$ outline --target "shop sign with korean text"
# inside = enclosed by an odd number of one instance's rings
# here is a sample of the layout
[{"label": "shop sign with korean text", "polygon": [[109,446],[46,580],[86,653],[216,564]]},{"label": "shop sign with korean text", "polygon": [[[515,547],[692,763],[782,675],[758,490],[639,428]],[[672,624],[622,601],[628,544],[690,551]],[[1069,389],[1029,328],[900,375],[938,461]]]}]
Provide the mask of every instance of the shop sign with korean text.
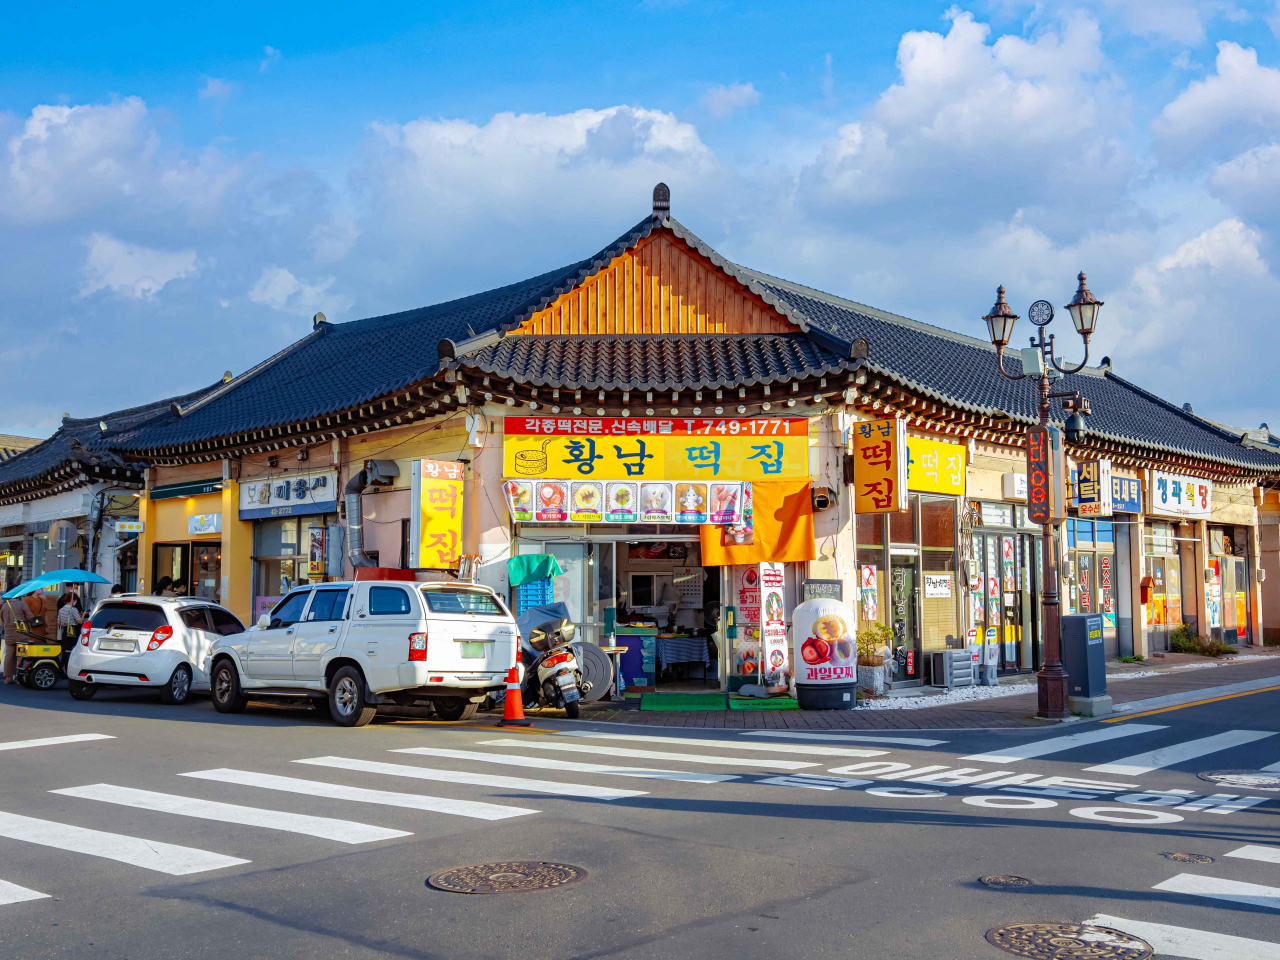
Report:
[{"label": "shop sign with korean text", "polygon": [[415,568],[453,568],[458,566],[462,553],[465,464],[452,461],[416,460],[412,462],[411,497],[410,554],[409,566]]},{"label": "shop sign with korean text", "polygon": [[721,525],[736,528],[749,518],[750,484],[734,482],[605,481],[583,480],[533,480],[510,478],[503,483],[503,493],[513,522],[560,523],[619,523]]},{"label": "shop sign with korean text", "polygon": [[895,419],[882,419],[857,423],[853,425],[854,491],[854,512],[858,514],[895,513],[905,512],[907,508],[907,444],[905,420]]},{"label": "shop sign with korean text", "polygon": [[797,418],[757,419],[689,418],[651,419],[535,417],[508,416],[504,422],[503,451],[505,477],[541,480],[585,481],[685,481],[701,483],[803,478],[809,476],[808,420]]},{"label": "shop sign with korean text", "polygon": [[338,474],[336,469],[302,473],[290,473],[270,478],[241,481],[239,485],[239,519],[246,520],[297,515],[307,515],[337,512],[337,490]]},{"label": "shop sign with korean text", "polygon": [[1065,518],[1064,487],[1065,459],[1061,432],[1057,427],[1037,425],[1029,429],[1027,435],[1027,468],[1028,500],[1027,513],[1029,521],[1039,524],[1058,522]]},{"label": "shop sign with korean text", "polygon": [[759,577],[761,602],[760,615],[762,646],[761,654],[762,658],[761,677],[766,686],[779,686],[789,682],[784,596],[785,577],[783,564],[766,562],[759,565]]},{"label": "shop sign with korean text", "polygon": [[1076,472],[1077,476],[1076,489],[1078,515],[1082,517],[1112,517],[1112,490],[1111,461],[1107,459],[1078,462]]},{"label": "shop sign with korean text", "polygon": [[1150,470],[1148,474],[1148,513],[1152,514],[1197,519],[1209,519],[1212,512],[1213,485],[1211,481],[1187,475]]},{"label": "shop sign with korean text", "polygon": [[962,496],[966,494],[967,449],[965,445],[913,436],[906,439],[908,453],[907,474],[907,486],[911,491]]}]

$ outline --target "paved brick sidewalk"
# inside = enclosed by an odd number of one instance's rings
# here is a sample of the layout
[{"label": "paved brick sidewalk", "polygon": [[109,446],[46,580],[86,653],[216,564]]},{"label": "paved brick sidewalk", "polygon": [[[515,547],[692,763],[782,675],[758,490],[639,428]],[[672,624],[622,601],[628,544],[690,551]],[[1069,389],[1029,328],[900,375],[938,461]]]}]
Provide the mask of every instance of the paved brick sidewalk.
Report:
[{"label": "paved brick sidewalk", "polygon": [[[638,707],[620,708],[616,703],[602,702],[584,708],[581,719],[671,727],[822,730],[889,730],[1010,728],[1048,726],[1032,717],[1036,708],[1035,685],[1030,683],[1027,693],[994,699],[901,710],[803,711],[640,711]],[[1108,663],[1108,674],[1156,669],[1161,675],[1110,682],[1107,689],[1116,704],[1217,687],[1265,677],[1275,677],[1280,685],[1280,648],[1265,648],[1266,658],[1193,669],[1178,669],[1186,664],[1212,662],[1200,657],[1170,654],[1164,659],[1137,665]],[[1250,647],[1241,652],[1247,656],[1262,654],[1264,650]]]}]

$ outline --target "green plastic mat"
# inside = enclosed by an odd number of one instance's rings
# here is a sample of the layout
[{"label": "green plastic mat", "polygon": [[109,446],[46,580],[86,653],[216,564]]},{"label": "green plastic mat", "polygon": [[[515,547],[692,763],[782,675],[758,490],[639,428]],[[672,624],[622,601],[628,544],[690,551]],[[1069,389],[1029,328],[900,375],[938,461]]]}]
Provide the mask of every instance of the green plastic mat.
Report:
[{"label": "green plastic mat", "polygon": [[641,698],[641,711],[721,711],[725,709],[726,695],[722,693],[645,693]]},{"label": "green plastic mat", "polygon": [[732,710],[799,710],[798,702],[794,698],[786,697],[780,697],[764,699],[750,697],[746,698],[736,698],[730,697],[728,707]]}]

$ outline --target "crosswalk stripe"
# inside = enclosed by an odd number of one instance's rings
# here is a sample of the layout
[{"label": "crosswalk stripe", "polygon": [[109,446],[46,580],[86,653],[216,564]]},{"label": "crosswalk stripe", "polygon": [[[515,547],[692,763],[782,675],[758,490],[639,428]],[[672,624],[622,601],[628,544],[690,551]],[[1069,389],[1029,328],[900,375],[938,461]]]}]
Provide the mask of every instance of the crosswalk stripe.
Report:
[{"label": "crosswalk stripe", "polygon": [[739,731],[739,736],[761,737],[787,739],[816,740],[875,743],[916,746],[935,746],[944,744],[950,741],[932,739],[823,733],[772,730],[768,731]]},{"label": "crosswalk stripe", "polygon": [[766,759],[751,759],[631,749],[619,747],[587,744],[550,742],[542,738],[532,738],[528,740],[505,739],[480,741],[481,745],[516,747],[531,749],[539,749],[680,762],[697,762],[731,766],[764,767],[792,770],[816,766],[816,763]]},{"label": "crosswalk stripe", "polygon": [[1031,742],[1001,750],[962,757],[963,760],[999,763],[1009,763],[1017,760],[1035,758],[1069,750],[1081,746],[1166,729],[1165,725],[1135,724],[1126,724],[1069,735]]},{"label": "crosswalk stripe", "polygon": [[477,801],[466,801],[423,795],[401,793],[224,768],[178,774],[182,776],[248,786],[253,786],[312,796],[369,803],[470,817],[485,820],[499,820],[540,812],[531,809],[500,805]]},{"label": "crosswalk stripe", "polygon": [[4,880],[0,880],[0,905],[4,905],[51,897],[50,895],[26,888]]},{"label": "crosswalk stripe", "polygon": [[1221,734],[1176,744],[1145,753],[1123,758],[1113,762],[1087,767],[1087,771],[1103,772],[1123,776],[1135,776],[1237,746],[1274,736],[1274,731],[1232,730]]},{"label": "crosswalk stripe", "polygon": [[1280,888],[1227,879],[1183,873],[1156,885],[1152,889],[1163,891],[1250,904],[1280,911]]},{"label": "crosswalk stripe", "polygon": [[298,833],[349,844],[357,844],[413,835],[408,832],[343,820],[238,805],[162,793],[103,783],[49,791],[56,794],[106,802],[124,806],[203,819]]},{"label": "crosswalk stripe", "polygon": [[1142,939],[1151,945],[1159,955],[1171,955],[1192,960],[1272,960],[1280,955],[1280,944],[1182,927],[1132,920],[1100,914],[1083,921],[1086,925],[1112,928]]},{"label": "crosswalk stripe", "polygon": [[543,793],[591,799],[608,800],[647,795],[645,791],[626,790],[583,784],[577,784],[445,770],[330,756],[293,761],[299,763],[341,769],[434,781],[448,782]]},{"label": "crosswalk stripe", "polygon": [[662,744],[675,744],[763,752],[824,756],[859,757],[885,756],[889,751],[857,748],[848,748],[787,744],[768,744],[701,738],[692,738],[603,733],[588,731],[557,731],[557,736]]},{"label": "crosswalk stripe", "polygon": [[52,745],[110,739],[116,739],[113,736],[93,733],[20,740],[0,743],[0,751],[5,751]]},{"label": "crosswalk stripe", "polygon": [[415,747],[391,750],[391,752],[433,757],[470,760],[527,768],[631,777],[645,779],[705,783],[716,783],[740,779],[737,775],[690,772],[578,762],[542,757],[492,753],[442,748]]},{"label": "crosswalk stripe", "polygon": [[180,876],[245,864],[250,861],[198,849],[169,844],[136,837],[93,830],[59,822],[0,812],[0,836],[72,852],[110,859],[166,874]]},{"label": "crosswalk stripe", "polygon": [[1225,857],[1231,857],[1280,864],[1280,847],[1274,847],[1249,844],[1226,853]]}]

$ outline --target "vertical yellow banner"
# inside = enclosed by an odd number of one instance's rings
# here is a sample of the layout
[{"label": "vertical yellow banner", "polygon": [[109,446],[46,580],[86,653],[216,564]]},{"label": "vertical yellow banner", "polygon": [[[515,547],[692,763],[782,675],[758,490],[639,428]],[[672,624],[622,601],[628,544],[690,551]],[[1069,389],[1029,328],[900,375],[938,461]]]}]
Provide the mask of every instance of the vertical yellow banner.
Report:
[{"label": "vertical yellow banner", "polygon": [[464,464],[458,462],[423,460],[418,462],[413,486],[416,493],[418,520],[416,535],[416,556],[412,565],[419,568],[455,568],[461,560],[464,492]]},{"label": "vertical yellow banner", "polygon": [[884,419],[853,424],[854,440],[854,512],[860,514],[905,512],[907,508],[907,452],[905,419]]}]

